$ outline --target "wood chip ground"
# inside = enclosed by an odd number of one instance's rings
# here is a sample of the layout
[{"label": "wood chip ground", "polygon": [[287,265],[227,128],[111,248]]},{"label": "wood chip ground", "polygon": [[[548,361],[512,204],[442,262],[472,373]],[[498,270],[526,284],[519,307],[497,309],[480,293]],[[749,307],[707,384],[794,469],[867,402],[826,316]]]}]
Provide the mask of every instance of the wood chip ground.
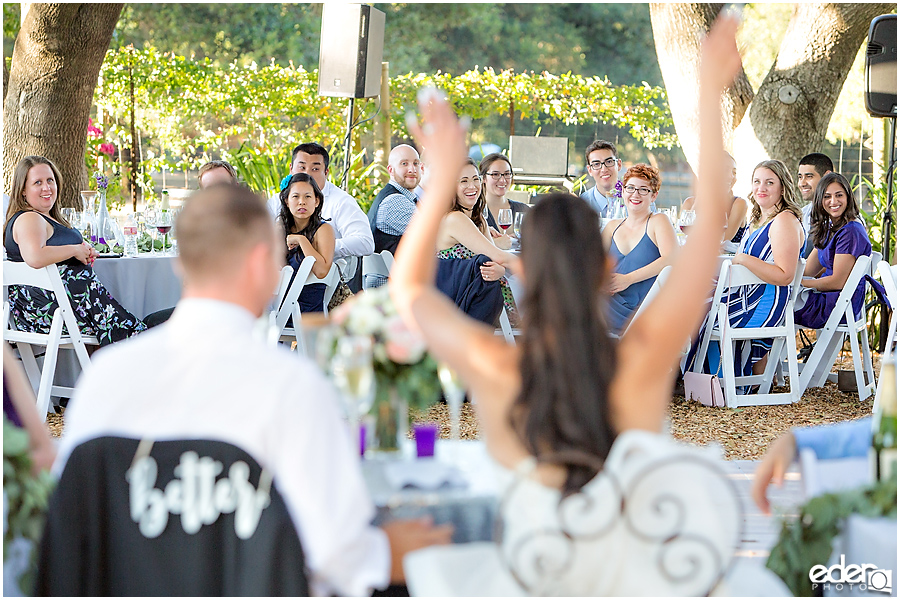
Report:
[{"label": "wood chip ground", "polygon": [[[825,387],[808,389],[797,404],[787,405],[746,407],[735,409],[705,407],[694,401],[686,401],[680,396],[675,396],[671,405],[670,418],[672,435],[680,440],[700,445],[716,441],[722,446],[725,458],[731,460],[752,460],[761,458],[769,444],[780,434],[791,427],[817,425],[861,418],[872,413],[873,397],[860,403],[857,393],[841,393],[835,384],[829,382]],[[423,414],[413,414],[415,421],[436,421],[441,425],[441,438],[450,438],[450,425],[447,407],[438,403]],[[477,422],[472,406],[464,404],[460,428],[462,439],[479,439]],[[64,424],[64,408],[61,415],[48,415],[48,424],[53,436],[60,437]],[[852,369],[852,361],[846,352],[839,360],[835,368]],[[880,369],[880,357],[873,353],[876,375]]]}]

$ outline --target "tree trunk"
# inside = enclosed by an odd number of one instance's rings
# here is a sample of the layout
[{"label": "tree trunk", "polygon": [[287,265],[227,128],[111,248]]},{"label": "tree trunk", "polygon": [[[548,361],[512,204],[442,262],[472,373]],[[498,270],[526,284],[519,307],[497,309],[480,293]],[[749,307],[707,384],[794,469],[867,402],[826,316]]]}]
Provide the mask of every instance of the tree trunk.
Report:
[{"label": "tree trunk", "polygon": [[9,192],[15,167],[25,155],[42,155],[53,161],[60,168],[62,184],[59,191],[59,200],[62,206],[76,207],[80,205],[78,190],[86,189],[88,176],[84,160],[87,143],[87,124],[98,75],[123,4],[64,4],[34,3],[23,7],[22,26],[16,39],[4,102],[4,157],[3,161],[4,189]]},{"label": "tree trunk", "polygon": [[811,152],[820,151],[839,95],[854,60],[867,35],[870,21],[878,15],[891,12],[897,6],[889,4],[809,4],[797,3],[774,64],[760,86],[755,100],[749,109],[749,118],[754,132],[768,156],[782,160],[795,173],[800,158]]},{"label": "tree trunk", "polygon": [[[726,148],[732,147],[738,164],[739,186],[749,181],[751,168],[758,162],[768,158],[781,159],[794,172],[800,158],[807,153],[820,150],[839,94],[856,55],[867,34],[869,23],[877,15],[891,12],[896,6],[891,4],[800,4],[796,5],[776,60],[755,95],[743,71],[724,99]],[[698,112],[696,99],[699,63],[699,41],[723,5],[692,3],[688,4],[651,4],[651,19],[656,47],[676,130],[688,161],[696,173],[697,159]]]},{"label": "tree trunk", "polygon": [[[692,3],[650,3],[651,22],[658,59],[667,92],[669,104],[681,146],[695,173],[699,154],[699,117],[698,110],[700,42],[722,8],[724,4]],[[724,121],[723,126],[726,149],[731,147],[731,136],[734,129],[744,116],[747,107],[753,98],[754,92],[742,68],[733,84],[722,97]]]}]

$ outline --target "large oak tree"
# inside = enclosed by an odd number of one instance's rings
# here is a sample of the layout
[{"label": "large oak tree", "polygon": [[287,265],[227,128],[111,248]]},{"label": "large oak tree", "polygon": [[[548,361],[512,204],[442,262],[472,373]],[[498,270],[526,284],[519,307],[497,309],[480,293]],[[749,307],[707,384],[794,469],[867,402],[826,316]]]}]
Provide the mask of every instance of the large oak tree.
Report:
[{"label": "large oak tree", "polygon": [[86,131],[91,105],[99,71],[123,5],[100,3],[84,4],[34,3],[21,5],[24,15],[14,48],[3,105],[4,126],[3,157],[4,190],[9,193],[15,165],[26,155],[41,155],[50,159],[60,168],[62,181],[58,198],[63,206],[78,206],[78,191],[86,188],[88,176],[84,159],[87,141]]},{"label": "large oak tree", "polygon": [[[793,172],[802,156],[821,149],[839,94],[856,55],[866,38],[870,21],[875,17],[895,10],[895,4],[797,3],[795,7],[776,58],[758,89],[754,91],[743,70],[723,98],[725,121],[726,148],[732,148],[743,179],[755,163],[766,158],[776,158],[784,161]],[[700,40],[722,8],[723,4],[685,3],[653,3],[650,10],[656,49],[679,141],[689,162],[696,172],[698,151],[698,132],[697,88]]]}]

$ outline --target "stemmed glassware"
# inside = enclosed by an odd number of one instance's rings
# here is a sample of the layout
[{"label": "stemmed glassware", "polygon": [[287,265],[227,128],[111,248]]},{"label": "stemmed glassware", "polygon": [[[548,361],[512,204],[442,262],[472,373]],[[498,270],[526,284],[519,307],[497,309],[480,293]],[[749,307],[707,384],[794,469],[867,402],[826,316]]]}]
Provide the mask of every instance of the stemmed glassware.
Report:
[{"label": "stemmed glassware", "polygon": [[497,223],[504,233],[512,226],[513,222],[513,215],[512,210],[507,208],[508,209],[500,209],[498,213]]},{"label": "stemmed glassware", "polygon": [[694,210],[683,210],[679,221],[679,225],[682,231],[686,233],[689,228],[693,225],[696,219],[696,214]]},{"label": "stemmed glassware", "polygon": [[157,230],[163,237],[163,241],[162,256],[168,256],[172,254],[167,250],[169,233],[172,229],[174,220],[169,211],[162,210],[156,213],[154,225]]},{"label": "stemmed glassware", "polygon": [[457,373],[445,363],[440,363],[438,371],[439,379],[446,399],[450,415],[451,431],[451,439],[457,441],[460,439],[460,419],[462,406],[465,395],[465,390]]},{"label": "stemmed glassware", "polygon": [[514,218],[513,227],[513,232],[516,239],[515,242],[516,248],[520,248],[521,244],[521,235],[522,225],[524,217],[524,213],[520,212],[515,214]]},{"label": "stemmed glassware", "polygon": [[331,361],[331,368],[334,381],[345,400],[345,406],[351,430],[355,431],[361,416],[369,412],[374,401],[375,387],[371,338],[366,336],[345,336],[338,340],[335,354]]}]

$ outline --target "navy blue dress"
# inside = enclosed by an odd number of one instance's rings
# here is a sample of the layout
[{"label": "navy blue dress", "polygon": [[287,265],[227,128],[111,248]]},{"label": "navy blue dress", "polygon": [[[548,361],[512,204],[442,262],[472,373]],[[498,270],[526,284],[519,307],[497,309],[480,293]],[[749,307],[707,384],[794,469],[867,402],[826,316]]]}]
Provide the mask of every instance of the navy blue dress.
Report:
[{"label": "navy blue dress", "polygon": [[[147,325],[124,308],[109,293],[96,276],[91,266],[82,263],[76,259],[71,258],[57,264],[60,274],[82,334],[97,336],[100,345],[104,346],[131,336],[147,329]],[[10,310],[13,322],[18,330],[48,334],[50,329],[53,314],[58,307],[56,300],[46,290],[29,286],[9,286]],[[82,235],[75,229],[66,227],[43,214],[37,212],[53,227],[53,234],[45,243],[49,246],[78,245],[83,242]],[[11,262],[24,262],[18,244],[14,241],[12,231],[16,219],[27,211],[21,211],[14,214],[6,224],[4,247]]]}]

